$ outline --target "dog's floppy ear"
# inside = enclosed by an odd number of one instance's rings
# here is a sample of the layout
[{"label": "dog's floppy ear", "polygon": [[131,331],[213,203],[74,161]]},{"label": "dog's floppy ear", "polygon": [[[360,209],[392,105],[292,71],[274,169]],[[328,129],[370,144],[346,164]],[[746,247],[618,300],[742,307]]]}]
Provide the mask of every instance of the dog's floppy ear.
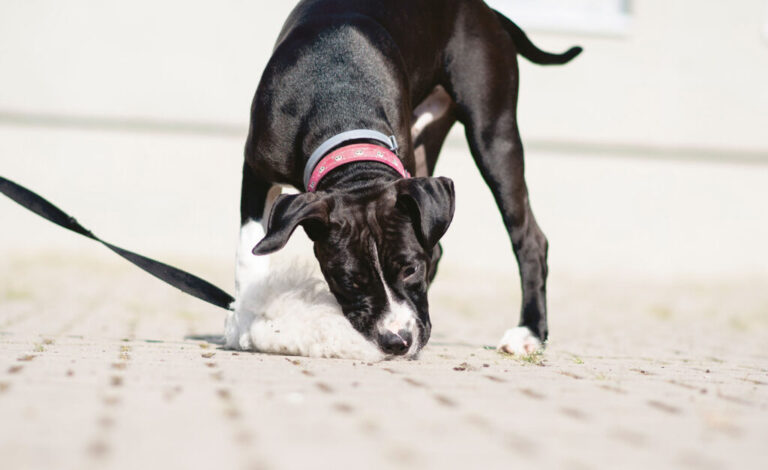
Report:
[{"label": "dog's floppy ear", "polygon": [[455,207],[455,194],[453,181],[444,177],[419,177],[399,180],[396,184],[398,194],[397,199],[397,206],[409,214],[414,223],[419,240],[426,249],[432,249],[447,230],[453,218]]},{"label": "dog's floppy ear", "polygon": [[298,225],[302,225],[310,239],[315,240],[320,237],[327,231],[330,209],[330,198],[320,193],[304,193],[293,195],[281,195],[275,201],[270,214],[266,236],[251,251],[256,255],[263,255],[271,253],[283,248]]}]

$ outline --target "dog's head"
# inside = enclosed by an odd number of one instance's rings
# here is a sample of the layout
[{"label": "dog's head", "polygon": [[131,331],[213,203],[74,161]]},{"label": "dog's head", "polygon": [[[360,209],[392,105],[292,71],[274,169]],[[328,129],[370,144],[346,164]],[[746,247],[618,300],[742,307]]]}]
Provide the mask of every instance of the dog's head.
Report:
[{"label": "dog's head", "polygon": [[434,275],[440,255],[439,240],[445,233],[453,217],[455,202],[453,183],[450,179],[441,177],[404,179],[356,192],[320,192],[281,196],[275,202],[269,220],[267,234],[253,249],[253,254],[262,255],[277,251],[285,245],[295,229],[301,225],[314,243],[314,251],[326,281],[342,308],[344,314],[356,330],[377,344],[387,354],[413,356],[427,343],[431,331],[427,295],[428,286]]}]

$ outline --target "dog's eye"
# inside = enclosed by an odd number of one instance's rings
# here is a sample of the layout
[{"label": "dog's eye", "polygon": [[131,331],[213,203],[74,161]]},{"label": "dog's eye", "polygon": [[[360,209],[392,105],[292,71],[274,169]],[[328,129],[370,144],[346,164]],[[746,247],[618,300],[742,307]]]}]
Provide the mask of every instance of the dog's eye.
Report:
[{"label": "dog's eye", "polygon": [[363,276],[358,273],[349,273],[344,277],[346,286],[354,290],[361,290],[365,285],[365,281]]},{"label": "dog's eye", "polygon": [[402,268],[402,277],[406,280],[413,277],[414,276],[418,273],[420,269],[419,265],[415,264],[413,265],[408,265]]}]

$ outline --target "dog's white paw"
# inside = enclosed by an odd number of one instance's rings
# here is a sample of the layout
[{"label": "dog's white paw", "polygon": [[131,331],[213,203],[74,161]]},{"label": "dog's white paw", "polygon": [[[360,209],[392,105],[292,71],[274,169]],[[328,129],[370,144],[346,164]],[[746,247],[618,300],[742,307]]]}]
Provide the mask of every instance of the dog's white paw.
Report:
[{"label": "dog's white paw", "polygon": [[533,334],[529,328],[523,326],[507,330],[500,341],[498,347],[498,351],[516,355],[528,355],[537,353],[543,350],[543,346],[540,340]]},{"label": "dog's white paw", "polygon": [[237,350],[250,350],[253,346],[250,334],[250,326],[254,319],[254,315],[241,309],[239,301],[234,302],[234,311],[230,311],[225,321],[225,348]]}]

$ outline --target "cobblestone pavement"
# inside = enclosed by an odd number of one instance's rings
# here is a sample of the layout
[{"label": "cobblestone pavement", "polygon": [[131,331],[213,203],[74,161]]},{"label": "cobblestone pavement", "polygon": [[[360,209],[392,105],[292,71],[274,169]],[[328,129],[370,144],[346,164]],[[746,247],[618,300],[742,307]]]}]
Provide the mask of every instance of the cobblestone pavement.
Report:
[{"label": "cobblestone pavement", "polygon": [[[270,468],[513,468],[517,466],[586,469],[619,468],[766,469],[768,428],[768,297],[763,286],[742,282],[694,285],[655,285],[553,278],[550,286],[553,336],[545,355],[524,360],[503,356],[489,348],[510,320],[496,313],[502,305],[518,301],[506,286],[517,281],[447,266],[433,290],[434,337],[419,360],[370,364],[349,360],[310,359],[225,351],[218,344],[224,314],[165,287],[131,266],[63,255],[5,258],[0,266],[0,463],[2,469]],[[202,262],[196,268],[222,282],[229,273]]]},{"label": "cobblestone pavement", "polygon": [[[607,468],[768,469],[768,244],[768,220],[763,216],[768,166],[528,153],[526,173],[537,218],[551,240],[549,296],[551,340],[544,356],[521,361],[489,349],[514,322],[520,299],[514,259],[491,197],[464,148],[449,144],[437,170],[457,181],[457,215],[443,243],[446,252],[430,296],[433,336],[419,361],[368,364],[357,361],[294,358],[225,351],[217,345],[225,314],[172,290],[83,238],[68,234],[3,200],[0,206],[0,466],[3,470],[181,468],[283,469],[302,468],[502,468],[603,469]],[[211,155],[240,155],[241,140],[89,133],[69,134],[19,129],[0,133],[4,154],[30,157],[3,161],[4,175],[40,191],[106,239],[179,266],[225,287],[231,286],[240,160],[226,157],[213,172]],[[74,149],[82,156],[76,166],[62,149]],[[127,158],[103,158],[105,147]]]}]

